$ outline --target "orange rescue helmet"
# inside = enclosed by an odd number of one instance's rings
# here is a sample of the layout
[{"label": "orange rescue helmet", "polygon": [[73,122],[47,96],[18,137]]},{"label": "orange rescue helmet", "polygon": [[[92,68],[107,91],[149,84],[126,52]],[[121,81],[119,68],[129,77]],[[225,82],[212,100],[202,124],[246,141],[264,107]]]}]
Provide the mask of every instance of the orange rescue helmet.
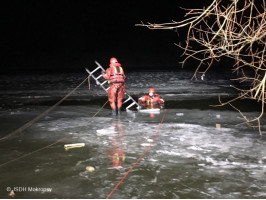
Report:
[{"label": "orange rescue helmet", "polygon": [[118,63],[118,60],[114,57],[113,56],[110,60],[110,64],[113,64]]},{"label": "orange rescue helmet", "polygon": [[110,60],[110,66],[109,64],[110,68],[112,66],[121,66],[121,64],[117,62],[119,61],[114,57],[113,56]]},{"label": "orange rescue helmet", "polygon": [[150,88],[149,91],[149,95],[152,96],[155,94],[155,89],[154,88]]},{"label": "orange rescue helmet", "polygon": [[155,93],[155,89],[154,88],[150,88],[149,90],[149,94],[150,92]]}]

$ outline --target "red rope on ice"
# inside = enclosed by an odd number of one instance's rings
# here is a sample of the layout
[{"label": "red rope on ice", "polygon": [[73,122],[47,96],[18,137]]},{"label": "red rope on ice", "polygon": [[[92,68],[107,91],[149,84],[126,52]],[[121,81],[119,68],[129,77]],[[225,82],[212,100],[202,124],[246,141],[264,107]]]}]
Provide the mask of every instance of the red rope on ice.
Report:
[{"label": "red rope on ice", "polygon": [[158,136],[160,129],[164,121],[164,120],[167,110],[165,110],[163,116],[159,125],[156,131],[156,133],[152,141],[142,154],[138,159],[126,173],[118,183],[108,195],[106,198],[107,199],[111,198],[110,197],[115,191],[118,187],[124,180],[127,176],[133,169],[141,160],[149,150],[150,149],[152,145],[155,141]]}]

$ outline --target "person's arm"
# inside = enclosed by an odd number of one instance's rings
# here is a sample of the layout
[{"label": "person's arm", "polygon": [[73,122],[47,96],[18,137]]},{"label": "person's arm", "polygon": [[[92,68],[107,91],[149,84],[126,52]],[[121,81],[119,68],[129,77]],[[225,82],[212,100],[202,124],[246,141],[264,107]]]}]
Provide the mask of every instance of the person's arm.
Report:
[{"label": "person's arm", "polygon": [[160,104],[164,104],[165,101],[161,98],[159,96],[159,102]]},{"label": "person's arm", "polygon": [[108,68],[105,73],[103,71],[102,74],[103,78],[107,79],[108,81],[110,78],[110,69]]},{"label": "person's arm", "polygon": [[154,97],[154,102],[158,102],[160,104],[164,104],[164,100],[157,94],[155,98]]},{"label": "person's arm", "polygon": [[146,95],[141,97],[137,100],[140,102],[142,102],[142,103],[147,101],[147,99]]}]

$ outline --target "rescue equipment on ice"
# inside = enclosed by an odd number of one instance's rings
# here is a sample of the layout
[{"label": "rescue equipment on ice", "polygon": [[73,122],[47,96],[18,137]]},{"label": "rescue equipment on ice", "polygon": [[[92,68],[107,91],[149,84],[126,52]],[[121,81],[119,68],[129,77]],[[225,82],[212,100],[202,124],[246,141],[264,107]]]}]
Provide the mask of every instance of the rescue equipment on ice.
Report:
[{"label": "rescue equipment on ice", "polygon": [[13,198],[15,195],[15,194],[14,190],[11,190],[8,195],[9,196]]},{"label": "rescue equipment on ice", "polygon": [[[85,69],[91,78],[92,77],[96,82],[96,84],[103,88],[106,92],[108,91],[109,87],[108,80],[106,80],[102,78],[102,74],[101,72],[106,70],[96,61],[95,62],[98,67],[96,68],[92,71],[89,71],[86,67]],[[137,106],[135,107],[139,110],[140,109],[140,105],[126,92],[125,93],[125,101],[124,99],[123,104],[127,103],[128,101],[129,105],[126,108],[127,112],[132,106]]]},{"label": "rescue equipment on ice", "polygon": [[86,171],[90,172],[94,172],[95,170],[95,168],[91,166],[86,166]]},{"label": "rescue equipment on ice", "polygon": [[221,128],[221,124],[216,124],[216,128],[219,128],[217,129]]},{"label": "rescue equipment on ice", "polygon": [[160,114],[160,110],[162,109],[159,108],[153,108],[149,109],[140,109],[139,112],[144,113]]},{"label": "rescue equipment on ice", "polygon": [[65,150],[68,150],[74,148],[78,148],[86,146],[85,145],[85,143],[77,143],[73,144],[65,144],[64,146]]}]

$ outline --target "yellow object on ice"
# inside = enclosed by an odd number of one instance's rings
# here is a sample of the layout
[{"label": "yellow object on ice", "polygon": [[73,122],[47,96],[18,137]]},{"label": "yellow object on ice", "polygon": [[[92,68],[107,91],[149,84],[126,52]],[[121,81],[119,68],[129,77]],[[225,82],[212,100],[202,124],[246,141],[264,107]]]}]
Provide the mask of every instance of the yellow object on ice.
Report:
[{"label": "yellow object on ice", "polygon": [[91,166],[87,166],[86,169],[86,171],[91,172],[95,171],[95,168]]},{"label": "yellow object on ice", "polygon": [[15,195],[15,193],[12,189],[8,195],[9,196],[13,198]]},{"label": "yellow object on ice", "polygon": [[86,146],[85,145],[85,143],[77,143],[73,144],[65,144],[64,146],[65,150],[68,150],[72,148],[78,148]]},{"label": "yellow object on ice", "polygon": [[216,128],[221,128],[221,124],[216,124]]}]

